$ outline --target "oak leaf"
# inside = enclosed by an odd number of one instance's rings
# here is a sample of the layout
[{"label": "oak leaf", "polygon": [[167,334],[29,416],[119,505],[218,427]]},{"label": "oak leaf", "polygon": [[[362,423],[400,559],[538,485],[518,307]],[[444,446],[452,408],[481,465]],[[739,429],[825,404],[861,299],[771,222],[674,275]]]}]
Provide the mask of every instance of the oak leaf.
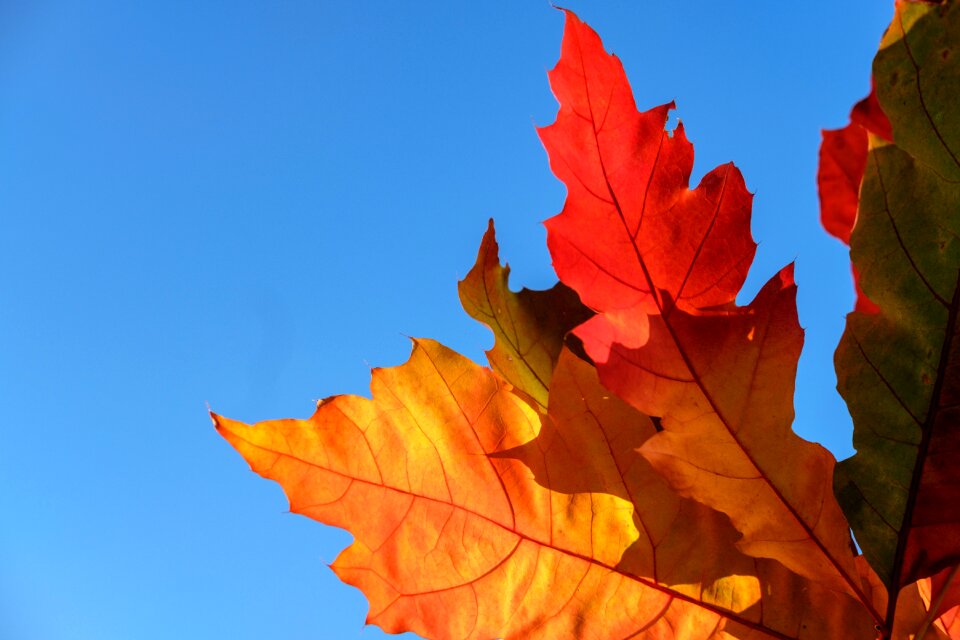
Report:
[{"label": "oak leaf", "polygon": [[249,426],[214,415],[217,429],[261,475],[280,482],[289,497],[291,511],[349,530],[356,540],[331,566],[341,579],[362,589],[371,602],[369,621],[390,632],[411,630],[432,638],[613,638],[639,634],[651,638],[819,638],[841,629],[848,638],[871,638],[868,616],[851,600],[800,580],[772,561],[756,561],[734,551],[735,532],[723,516],[697,503],[676,497],[651,467],[635,455],[634,447],[656,431],[650,420],[609,394],[598,382],[594,369],[565,350],[552,380],[549,416],[542,418],[499,377],[432,341],[416,340],[410,360],[400,367],[373,370],[372,400],[344,395],[324,401],[310,419],[270,421]]},{"label": "oak leaf", "polygon": [[[866,166],[868,153],[868,136],[875,135],[889,141],[893,138],[890,125],[877,100],[874,87],[870,94],[855,105],[851,112],[849,124],[840,129],[822,131],[823,138],[820,149],[817,182],[820,203],[822,224],[829,233],[847,245],[856,220],[856,214],[859,203],[859,193]],[[863,293],[859,284],[859,273],[852,267],[856,296],[856,310],[865,313],[874,313],[878,309]]]},{"label": "oak leaf", "polygon": [[849,527],[832,493],[833,457],[819,445],[803,441],[791,431],[793,383],[803,335],[797,322],[791,266],[773,278],[750,306],[740,308],[734,303],[756,250],[748,229],[751,198],[737,169],[729,164],[709,172],[695,190],[688,189],[694,154],[680,124],[672,135],[663,128],[671,104],[638,113],[619,60],[605,52],[598,36],[569,12],[561,59],[549,78],[560,107],[556,123],[540,131],[556,175],[567,184],[568,196],[562,213],[547,221],[548,243],[557,273],[598,314],[576,330],[606,386],[646,414],[660,417],[663,430],[640,450],[678,492],[727,514],[743,536],[737,547],[751,556],[775,559],[801,575],[846,592],[871,608],[857,571]]},{"label": "oak leaf", "polygon": [[927,611],[918,633],[918,638],[924,629],[932,629],[945,634],[952,639],[960,638],[960,565],[954,565],[943,570],[934,576],[922,580],[918,583],[920,595]]},{"label": "oak leaf", "polygon": [[892,127],[892,143],[878,136],[871,137],[854,230],[850,238],[852,260],[864,292],[878,307],[876,314],[851,313],[836,356],[838,386],[853,415],[855,455],[837,465],[836,490],[864,553],[892,593],[960,561],[960,469],[955,462],[960,446],[960,372],[957,313],[960,308],[960,243],[956,242],[960,227],[960,168],[953,156],[960,147],[955,105],[960,101],[960,68],[950,50],[960,35],[960,12],[955,1],[938,5],[900,2],[873,66],[878,100]]},{"label": "oak leaf", "polygon": [[495,336],[495,345],[487,353],[491,367],[516,388],[529,396],[542,410],[546,408],[552,371],[568,332],[591,316],[592,312],[581,303],[577,294],[561,283],[546,291],[533,291],[526,288],[515,294],[508,287],[509,267],[500,264],[492,219],[482,241],[475,265],[459,285],[460,300],[465,310],[474,318],[490,327]]}]

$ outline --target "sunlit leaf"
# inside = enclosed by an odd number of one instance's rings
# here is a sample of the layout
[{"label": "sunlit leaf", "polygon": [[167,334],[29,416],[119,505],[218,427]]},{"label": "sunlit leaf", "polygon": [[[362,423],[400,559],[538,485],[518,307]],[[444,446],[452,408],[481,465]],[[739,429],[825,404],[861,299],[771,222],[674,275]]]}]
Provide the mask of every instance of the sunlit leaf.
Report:
[{"label": "sunlit leaf", "polygon": [[953,119],[960,100],[960,73],[948,44],[960,35],[960,15],[955,4],[900,3],[873,66],[879,102],[892,123],[894,144],[872,136],[851,245],[851,256],[865,294],[880,308],[877,314],[851,313],[836,358],[839,387],[854,418],[856,455],[837,466],[836,490],[865,554],[884,582],[894,590],[960,562],[960,469],[955,460],[960,448],[960,345],[958,339],[960,252],[960,172],[951,163],[950,150],[960,147],[960,134]]},{"label": "sunlit leaf", "polygon": [[473,317],[488,326],[494,333],[495,345],[486,353],[491,367],[519,390],[527,394],[542,408],[546,408],[552,371],[568,332],[592,315],[571,289],[560,283],[546,291],[533,291],[526,289],[514,293],[508,287],[509,267],[500,264],[492,219],[484,235],[475,265],[459,285],[460,298],[465,310]]},{"label": "sunlit leaf", "polygon": [[[876,135],[886,140],[891,140],[890,125],[877,100],[874,89],[870,94],[854,106],[850,116],[851,122],[841,129],[823,131],[823,138],[820,149],[817,181],[821,212],[821,222],[826,230],[847,245],[855,223],[861,185],[867,161],[869,135]],[[877,308],[862,292],[859,285],[859,274],[853,268],[853,277],[857,295],[856,310],[866,313],[876,312]]]},{"label": "sunlit leaf", "polygon": [[561,60],[551,74],[552,87],[561,106],[556,123],[540,132],[555,172],[567,185],[568,197],[562,213],[547,222],[548,240],[557,273],[598,314],[577,330],[605,385],[648,415],[660,417],[663,430],[640,450],[680,493],[726,513],[743,536],[738,548],[752,556],[775,559],[799,574],[847,592],[870,608],[854,563],[855,555],[845,519],[830,490],[834,459],[823,447],[802,440],[791,431],[793,380],[803,337],[797,322],[791,267],[774,277],[752,304],[742,308],[733,304],[756,250],[748,229],[751,198],[737,169],[727,164],[708,173],[694,191],[687,188],[694,154],[681,125],[672,134],[663,130],[669,105],[638,113],[619,60],[605,52],[597,35],[569,13]]},{"label": "sunlit leaf", "polygon": [[651,421],[601,388],[593,368],[568,352],[561,359],[551,385],[550,415],[543,419],[494,374],[431,341],[416,341],[410,360],[400,367],[373,371],[372,400],[344,395],[324,401],[310,419],[272,421],[249,426],[215,415],[216,427],[262,476],[279,481],[289,497],[291,511],[350,530],[356,540],[332,565],[339,577],[363,590],[372,605],[368,621],[392,632],[412,630],[432,638],[610,638],[642,633],[651,638],[781,638],[868,637],[869,620],[853,600],[807,584],[772,562],[751,559],[733,550],[736,534],[724,517],[700,505],[677,497],[633,448],[656,431]]}]

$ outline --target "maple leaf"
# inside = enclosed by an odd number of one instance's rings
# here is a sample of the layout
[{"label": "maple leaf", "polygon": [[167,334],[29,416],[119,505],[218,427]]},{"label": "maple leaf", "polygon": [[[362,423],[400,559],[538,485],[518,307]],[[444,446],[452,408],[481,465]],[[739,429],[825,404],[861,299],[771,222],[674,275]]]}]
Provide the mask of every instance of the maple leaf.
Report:
[{"label": "maple leaf", "polygon": [[646,414],[660,417],[663,430],[640,450],[679,492],[726,513],[743,536],[737,546],[747,554],[778,560],[797,573],[847,592],[871,608],[855,565],[849,527],[831,492],[833,457],[821,446],[804,441],[791,431],[793,382],[803,334],[797,322],[791,266],[773,278],[750,305],[738,308],[734,302],[756,249],[749,233],[750,196],[738,171],[730,164],[709,172],[695,190],[687,188],[694,156],[681,124],[672,135],[663,129],[671,104],[638,113],[619,60],[605,52],[598,36],[569,12],[561,59],[549,78],[561,106],[556,123],[540,131],[556,175],[568,185],[568,196],[562,213],[547,222],[549,248],[558,274],[598,314],[577,330],[605,385]]},{"label": "maple leaf", "polygon": [[958,404],[960,400],[960,346],[957,342],[960,256],[958,206],[960,199],[960,122],[955,105],[960,101],[960,67],[953,52],[960,30],[960,12],[955,1],[940,5],[900,2],[873,66],[878,100],[891,125],[893,144],[879,136],[871,137],[854,229],[850,238],[852,263],[860,274],[860,285],[879,310],[874,314],[851,313],[836,356],[838,387],[853,415],[855,455],[837,466],[836,489],[863,552],[893,594],[920,578],[928,577],[960,561],[960,469],[955,462],[960,443]]}]

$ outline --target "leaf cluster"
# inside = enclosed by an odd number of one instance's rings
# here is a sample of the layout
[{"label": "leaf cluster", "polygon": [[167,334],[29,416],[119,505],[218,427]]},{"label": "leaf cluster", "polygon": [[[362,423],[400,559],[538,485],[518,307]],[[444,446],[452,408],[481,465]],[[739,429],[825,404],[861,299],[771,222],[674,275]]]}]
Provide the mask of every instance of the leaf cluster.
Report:
[{"label": "leaf cluster", "polygon": [[856,455],[838,464],[826,449],[793,433],[793,389],[804,334],[798,323],[792,264],[773,276],[749,304],[736,303],[757,247],[750,234],[751,196],[734,164],[719,166],[690,188],[694,152],[682,126],[665,131],[670,103],[639,112],[619,59],[605,52],[598,35],[568,11],[559,64],[548,75],[560,109],[555,123],[539,131],[553,170],[569,190],[563,212],[547,221],[548,245],[560,283],[548,291],[510,290],[491,221],[473,268],[459,286],[463,307],[496,336],[485,368],[430,340],[417,340],[405,365],[372,371],[372,399],[338,395],[320,403],[311,418],[247,424],[214,415],[216,428],[258,473],[283,485],[293,511],[350,531],[356,539],[331,566],[342,580],[361,589],[370,601],[368,621],[390,632],[412,631],[431,638],[863,639],[960,638],[960,299],[960,2],[900,2],[873,65],[875,92],[854,108],[848,127],[824,133],[819,178],[823,226],[849,246],[859,296],[835,356],[840,389],[854,418]]}]

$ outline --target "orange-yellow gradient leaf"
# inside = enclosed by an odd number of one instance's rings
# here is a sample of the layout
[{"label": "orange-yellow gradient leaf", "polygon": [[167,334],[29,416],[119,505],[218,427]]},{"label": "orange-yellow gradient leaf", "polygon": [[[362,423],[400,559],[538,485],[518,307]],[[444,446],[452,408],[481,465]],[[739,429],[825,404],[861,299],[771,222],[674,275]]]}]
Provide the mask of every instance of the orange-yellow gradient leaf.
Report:
[{"label": "orange-yellow gradient leaf", "polygon": [[[890,635],[877,636],[893,640],[954,640],[940,627],[933,623],[935,618],[930,615],[929,598],[929,580],[926,585],[922,581],[907,586],[902,589],[895,605],[896,611],[893,623],[884,631]],[[861,573],[866,593],[870,596],[876,610],[885,611],[888,606],[888,593],[885,585],[867,561],[866,556],[861,555],[857,557],[857,566]],[[925,626],[927,631],[922,632]]]},{"label": "orange-yellow gradient leaf", "polygon": [[524,290],[512,292],[508,287],[509,267],[500,263],[492,219],[482,241],[475,265],[459,285],[460,300],[465,310],[475,319],[487,325],[494,332],[495,346],[486,352],[491,367],[517,389],[527,394],[542,409],[546,408],[553,368],[568,332],[592,315],[570,288],[560,283],[545,291]]},{"label": "orange-yellow gradient leaf", "polygon": [[872,601],[864,592],[847,523],[832,493],[833,457],[821,446],[804,441],[791,432],[793,383],[803,335],[797,321],[792,270],[789,266],[771,280],[753,303],[742,308],[734,304],[756,248],[749,231],[750,198],[738,169],[727,164],[707,174],[696,189],[688,189],[694,154],[681,126],[671,134],[663,130],[670,104],[639,113],[619,60],[605,52],[598,35],[568,11],[561,58],[549,77],[560,107],[556,123],[540,132],[555,173],[567,184],[568,196],[562,213],[547,222],[548,242],[558,275],[598,314],[576,330],[606,386],[645,414],[658,417],[663,430],[644,444],[641,451],[678,492],[727,514],[743,537],[737,546],[748,555],[777,560],[796,573],[851,595],[869,609]]},{"label": "orange-yellow gradient leaf", "polygon": [[426,637],[447,639],[540,638],[703,640],[714,638],[872,639],[870,619],[853,599],[804,582],[773,561],[760,561],[738,554],[731,544],[736,535],[724,517],[690,501],[677,499],[632,449],[655,430],[651,421],[604,390],[592,367],[565,351],[552,378],[549,415],[543,416],[496,374],[431,341],[417,340],[409,361],[400,367],[373,370],[372,399],[341,395],[322,402],[310,419],[269,421],[250,426],[214,415],[217,429],[260,474],[282,484],[294,512],[349,530],[356,540],[332,564],[341,579],[360,588],[371,602],[368,620],[389,632],[413,631]]}]

